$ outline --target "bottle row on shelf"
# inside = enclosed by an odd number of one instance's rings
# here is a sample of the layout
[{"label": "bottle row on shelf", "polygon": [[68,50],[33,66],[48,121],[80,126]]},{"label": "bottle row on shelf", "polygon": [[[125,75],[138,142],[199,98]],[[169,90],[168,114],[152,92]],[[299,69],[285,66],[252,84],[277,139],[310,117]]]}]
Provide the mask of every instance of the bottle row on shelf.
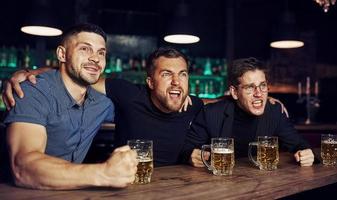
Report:
[{"label": "bottle row on shelf", "polygon": [[[191,74],[189,77],[189,91],[191,95],[193,95],[197,96],[201,98],[211,98],[209,99],[217,98],[223,96],[225,92],[227,89],[227,83],[226,85],[227,76],[205,75],[199,75]],[[146,73],[144,72],[126,71],[128,72],[121,72],[108,74],[104,75],[108,77],[113,77],[117,78],[124,79],[133,83],[138,84],[145,84],[145,79]]]},{"label": "bottle row on shelf", "polygon": [[[38,64],[37,58],[38,56],[36,50],[31,48],[28,45],[23,48],[17,48],[13,46],[9,47],[3,46],[0,49],[0,67],[17,68],[31,68],[33,69],[39,67]],[[44,65],[47,66],[56,66],[58,65],[58,61],[55,52],[51,50],[42,53],[44,54],[42,58],[44,61]]]},{"label": "bottle row on shelf", "polygon": [[189,82],[190,94],[193,95],[197,96],[201,98],[207,98],[211,99],[216,98],[223,96],[227,88],[226,80],[227,76],[207,76],[191,75],[190,78]]},{"label": "bottle row on shelf", "polygon": [[[226,59],[222,58],[209,58],[195,57],[190,59],[190,68],[189,66],[190,80],[189,85],[191,94],[204,98],[216,98],[223,95],[226,88],[227,66]],[[10,47],[2,46],[0,49],[0,79],[7,79],[13,72],[19,68],[27,68],[34,69],[42,66],[37,66],[37,63],[44,63],[41,65],[54,67],[59,64],[54,50],[50,50],[43,52],[43,56],[41,57],[36,50],[27,46],[23,48]],[[145,79],[146,57],[141,55],[137,56],[121,56],[107,55],[107,64],[104,72],[105,76],[114,76],[120,78],[126,79],[134,83],[145,83]],[[37,62],[37,60],[42,58],[44,62]]]},{"label": "bottle row on shelf", "polygon": [[[3,46],[0,49],[0,67],[13,67],[11,68],[22,67],[28,68],[41,67],[36,65],[39,63],[48,66],[57,66],[58,62],[54,50],[46,50],[41,57],[36,50],[27,45],[23,48],[17,48],[13,46],[9,47]],[[109,73],[125,71],[145,71],[146,59],[144,55],[134,56],[121,56],[107,55],[107,63],[105,73]],[[225,75],[227,71],[227,66],[226,59],[220,58],[206,58],[196,57],[190,59],[190,72],[194,74],[201,75]],[[38,62],[37,59],[43,59],[44,62]]]},{"label": "bottle row on shelf", "polygon": [[[28,45],[24,48],[17,48],[13,46],[9,47],[3,46],[0,49],[0,67],[18,68],[33,68],[40,67],[37,63],[43,63],[44,66],[50,66],[54,67],[58,65],[58,61],[54,50],[47,50],[41,58],[41,55],[37,55],[36,50],[31,48]],[[224,76],[227,72],[227,66],[226,59],[215,58],[203,58],[198,57],[190,59],[190,73],[198,75],[220,75]],[[105,73],[109,74],[110,73],[126,71],[145,71],[146,61],[145,56],[129,56],[119,57],[111,55],[108,55]],[[43,59],[43,62],[39,62],[36,60]]]},{"label": "bottle row on shelf", "polygon": [[[200,75],[210,75],[227,76],[227,66],[226,59],[200,58],[196,58],[192,58],[190,62],[190,66],[189,71],[191,74]],[[145,71],[146,64],[146,60],[144,56],[140,56],[126,57],[125,58],[112,56],[108,56],[105,71],[106,74],[117,72],[134,71],[139,71],[137,72]]]}]

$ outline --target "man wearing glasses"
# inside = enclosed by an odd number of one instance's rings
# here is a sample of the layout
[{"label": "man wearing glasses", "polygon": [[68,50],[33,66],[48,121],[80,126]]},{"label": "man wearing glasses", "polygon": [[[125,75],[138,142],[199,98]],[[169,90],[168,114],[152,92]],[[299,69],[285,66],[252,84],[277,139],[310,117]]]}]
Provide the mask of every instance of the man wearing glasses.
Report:
[{"label": "man wearing glasses", "polygon": [[293,153],[296,160],[302,166],[312,166],[314,159],[314,155],[308,144],[296,131],[293,125],[285,115],[280,112],[281,108],[279,104],[273,105],[267,101],[268,94],[267,70],[261,62],[254,58],[238,59],[233,62],[233,66],[229,70],[229,86],[231,98],[227,99],[211,104],[207,104],[196,117],[186,138],[183,152],[185,159],[189,161],[194,167],[204,167],[200,157],[200,149],[203,144],[209,144],[211,138],[222,137],[230,137],[234,138],[235,144],[235,157],[247,156],[248,147],[248,143],[256,140],[257,136],[268,136],[273,135],[279,137],[280,145],[288,151]]}]

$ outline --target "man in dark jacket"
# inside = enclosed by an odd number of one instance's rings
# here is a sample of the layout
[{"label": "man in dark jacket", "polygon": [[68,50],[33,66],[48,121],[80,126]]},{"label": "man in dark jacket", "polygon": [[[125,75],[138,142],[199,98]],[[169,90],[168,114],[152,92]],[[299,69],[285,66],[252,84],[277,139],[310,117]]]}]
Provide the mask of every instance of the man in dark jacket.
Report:
[{"label": "man in dark jacket", "polygon": [[301,166],[311,166],[314,160],[314,155],[308,144],[296,131],[293,125],[285,115],[281,113],[281,108],[279,104],[273,105],[267,101],[268,95],[268,84],[266,76],[267,72],[265,66],[255,58],[250,58],[246,59],[240,59],[235,61],[229,71],[229,81],[231,98],[225,99],[216,103],[206,105],[199,113],[193,122],[185,142],[183,153],[184,157],[195,167],[200,167],[204,166],[200,157],[200,149],[203,144],[209,144],[211,138],[222,137],[230,137],[234,138],[235,144],[235,151],[236,157],[247,156],[248,143],[256,140],[257,136],[278,136],[281,147],[294,154],[296,161],[300,162]]}]

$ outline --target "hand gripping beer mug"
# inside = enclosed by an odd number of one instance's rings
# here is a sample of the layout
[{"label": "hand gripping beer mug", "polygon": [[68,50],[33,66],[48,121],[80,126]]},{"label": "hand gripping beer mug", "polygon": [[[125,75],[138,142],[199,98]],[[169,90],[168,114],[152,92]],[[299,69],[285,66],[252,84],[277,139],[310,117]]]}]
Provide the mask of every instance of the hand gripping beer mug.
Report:
[{"label": "hand gripping beer mug", "polygon": [[[201,155],[202,160],[204,164],[208,169],[208,170],[212,171],[214,175],[230,175],[232,174],[235,163],[234,154],[234,139],[232,138],[212,138],[211,141],[211,145],[204,145],[202,146]],[[211,151],[211,162],[210,164],[205,160],[204,155],[206,149],[210,149]]]},{"label": "hand gripping beer mug", "polygon": [[322,134],[321,137],[321,151],[322,163],[327,166],[335,166],[337,162],[337,135],[327,134]]},{"label": "hand gripping beer mug", "polygon": [[146,184],[151,182],[151,178],[153,171],[153,142],[150,140],[128,140],[127,144],[129,145],[131,149],[136,151],[137,153],[137,158],[139,162],[137,166],[137,172],[136,172],[134,184]]},{"label": "hand gripping beer mug", "polygon": [[[278,137],[272,136],[258,136],[258,141],[256,142],[250,142],[249,145],[248,154],[249,158],[256,166],[260,168],[260,170],[273,170],[277,169],[277,166],[279,162],[279,152]],[[257,146],[257,161],[253,159],[252,152],[252,146]]]}]

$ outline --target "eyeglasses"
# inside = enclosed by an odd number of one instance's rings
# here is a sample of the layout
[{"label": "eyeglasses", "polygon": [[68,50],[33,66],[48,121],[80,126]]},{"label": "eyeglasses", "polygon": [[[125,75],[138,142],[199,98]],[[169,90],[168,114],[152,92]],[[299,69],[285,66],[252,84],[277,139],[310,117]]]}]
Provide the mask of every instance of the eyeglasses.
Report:
[{"label": "eyeglasses", "polygon": [[241,86],[241,87],[247,94],[251,94],[255,92],[257,88],[259,88],[261,92],[266,93],[264,92],[268,92],[268,86],[267,82],[261,82],[263,83],[259,83],[261,84],[257,86],[254,84],[250,84]]}]

